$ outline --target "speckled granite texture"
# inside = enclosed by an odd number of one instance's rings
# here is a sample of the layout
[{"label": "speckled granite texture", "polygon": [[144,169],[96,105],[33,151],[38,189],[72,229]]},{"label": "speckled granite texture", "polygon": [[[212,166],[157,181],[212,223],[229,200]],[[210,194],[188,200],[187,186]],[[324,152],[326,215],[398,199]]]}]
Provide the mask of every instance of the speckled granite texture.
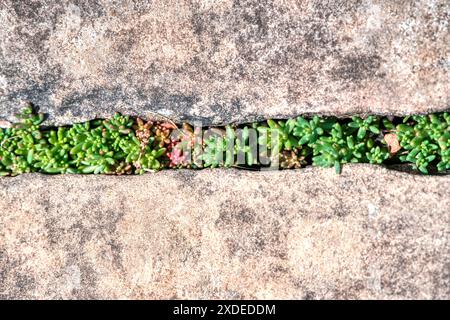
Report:
[{"label": "speckled granite texture", "polygon": [[[450,299],[450,176],[419,176],[366,165],[345,165],[341,176],[332,169],[307,168],[303,170],[254,172],[233,170],[165,171],[142,176],[46,175],[35,174],[0,178],[0,299],[177,298],[221,299],[260,298],[329,299],[367,298]],[[300,114],[330,114],[340,116],[371,113],[394,115],[450,110],[450,39],[449,26],[450,2],[446,0],[398,1],[365,0],[311,1],[166,0],[162,1],[112,0],[0,0],[0,120],[14,120],[14,114],[29,100],[49,116],[45,124],[66,124],[110,115],[117,111],[146,117],[165,116],[177,121],[201,121],[203,125],[291,117]]]},{"label": "speckled granite texture", "polygon": [[450,36],[449,27],[450,2],[446,0],[399,1],[373,0],[305,1],[173,0],[155,1],[67,0],[0,0],[0,117],[10,120],[26,99],[30,100],[49,114],[49,123],[61,124],[108,116],[117,111],[151,117],[155,112],[176,120],[201,120],[204,124],[238,122],[271,117],[287,117],[307,113],[345,115],[357,113],[406,114],[449,109]]},{"label": "speckled granite texture", "polygon": [[269,298],[320,299],[375,298],[450,299],[450,176],[431,177],[407,174],[367,165],[346,165],[341,175],[336,175],[333,169],[308,168],[303,170],[255,172],[231,170],[167,171],[141,176],[47,176],[36,174],[0,179],[0,299],[26,298],[125,298],[148,299],[160,298],[239,299]]}]

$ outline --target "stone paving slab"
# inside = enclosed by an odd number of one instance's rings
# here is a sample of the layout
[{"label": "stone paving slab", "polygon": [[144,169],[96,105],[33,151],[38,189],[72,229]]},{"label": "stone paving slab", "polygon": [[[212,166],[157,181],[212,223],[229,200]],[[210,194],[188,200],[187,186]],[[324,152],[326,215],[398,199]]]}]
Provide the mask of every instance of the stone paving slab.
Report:
[{"label": "stone paving slab", "polygon": [[133,298],[137,299],[172,298],[212,299],[269,298],[320,299],[375,298],[450,299],[450,177],[412,175],[369,165],[345,165],[341,175],[336,175],[333,169],[308,168],[301,170],[256,172],[237,170],[165,171],[138,176],[50,175],[32,174],[0,179],[0,299],[32,298]]},{"label": "stone paving slab", "polygon": [[399,115],[437,111],[449,109],[450,35],[448,26],[450,2],[445,0],[395,1],[365,0],[317,1],[270,1],[196,0],[132,1],[0,0],[0,116],[11,121],[25,100],[30,100],[50,115],[49,123],[64,124],[100,117],[107,117],[117,111],[134,115],[149,116],[159,113],[176,121],[201,120],[204,125],[246,121],[274,117],[283,118],[306,114],[324,114],[343,115],[373,113]]}]

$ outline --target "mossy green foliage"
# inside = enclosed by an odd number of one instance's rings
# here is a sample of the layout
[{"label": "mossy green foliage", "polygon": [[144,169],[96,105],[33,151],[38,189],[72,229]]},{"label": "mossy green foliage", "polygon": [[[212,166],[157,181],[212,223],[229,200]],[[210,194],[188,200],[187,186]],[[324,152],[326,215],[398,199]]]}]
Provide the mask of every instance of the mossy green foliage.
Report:
[{"label": "mossy green foliage", "polygon": [[[209,167],[229,167],[234,166],[259,167],[268,165],[267,160],[277,154],[280,168],[297,168],[309,164],[325,167],[335,167],[338,173],[343,163],[410,163],[422,173],[450,171],[450,114],[444,113],[397,118],[393,122],[384,117],[369,116],[365,118],[340,119],[315,116],[309,119],[302,117],[285,120],[273,120],[245,125],[210,128],[203,138],[199,151],[195,151],[201,163],[188,161],[176,146],[195,144],[192,129],[181,138],[172,138],[171,132],[176,128],[171,123],[149,122],[117,114],[113,118],[105,120],[94,120],[79,124],[55,128],[41,127],[45,115],[34,112],[29,106],[18,116],[20,122],[0,131],[0,176],[15,175],[31,172],[53,173],[136,174],[165,168],[190,167],[194,168]],[[401,147],[398,152],[391,153],[384,139],[386,133],[395,134]]]},{"label": "mossy green foliage", "polygon": [[159,170],[162,166],[160,159],[164,156],[166,150],[155,143],[155,137],[151,137],[145,145],[136,137],[134,125],[135,121],[126,116],[116,114],[113,118],[106,120],[95,120],[70,126],[51,129],[39,128],[44,118],[43,114],[34,114],[29,106],[18,117],[23,121],[10,128],[0,130],[0,175],[14,175],[31,172],[56,173],[104,173],[108,174],[133,173],[142,173],[148,170]]},{"label": "mossy green foliage", "polygon": [[[353,117],[351,119],[323,118],[315,116],[310,119],[299,117],[295,119],[281,120],[268,120],[262,123],[255,123],[234,128],[226,127],[226,134],[219,136],[212,136],[205,140],[203,153],[204,167],[231,167],[239,158],[239,153],[244,153],[244,162],[237,162],[249,166],[262,166],[261,159],[269,157],[275,152],[280,155],[280,168],[297,168],[308,163],[316,166],[327,167],[335,167],[337,173],[341,172],[341,165],[347,163],[365,163],[380,164],[388,162],[393,163],[412,163],[413,167],[423,173],[428,173],[430,167],[437,171],[442,172],[450,169],[450,115],[446,113],[407,117],[391,121],[385,117],[369,116],[365,118]],[[384,139],[385,133],[391,133],[397,136],[402,149],[394,154],[390,154],[389,147]],[[253,129],[257,134],[257,143],[258,157],[254,154],[255,147],[250,147],[249,140],[249,132]],[[231,151],[230,146],[234,146],[234,158]],[[240,136],[235,132],[243,132]]]},{"label": "mossy green foliage", "polygon": [[405,151],[400,157],[401,162],[412,162],[422,173],[428,173],[428,168],[430,164],[435,163],[438,171],[450,170],[450,116],[447,112],[442,114],[434,114],[426,116],[417,116],[407,117],[403,119],[403,123],[398,125],[396,129],[400,144]]}]

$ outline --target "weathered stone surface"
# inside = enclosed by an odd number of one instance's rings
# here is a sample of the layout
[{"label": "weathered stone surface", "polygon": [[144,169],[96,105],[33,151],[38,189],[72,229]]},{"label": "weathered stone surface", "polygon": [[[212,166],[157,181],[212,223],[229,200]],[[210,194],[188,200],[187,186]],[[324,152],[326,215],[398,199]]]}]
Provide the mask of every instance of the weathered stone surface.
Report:
[{"label": "weathered stone surface", "polygon": [[297,171],[248,172],[231,170],[167,171],[141,176],[118,177],[108,176],[48,176],[36,174],[0,179],[0,298],[317,298],[450,298],[450,176],[422,176],[390,171],[377,166],[353,165],[344,167],[342,175],[335,175],[332,169],[308,169]]},{"label": "weathered stone surface", "polygon": [[404,114],[448,109],[450,105],[449,92],[449,22],[450,2],[445,0],[399,1],[355,0],[327,1],[288,1],[176,0],[154,1],[122,0],[70,1],[0,0],[0,116],[12,120],[12,114],[19,109],[22,101],[29,99],[51,115],[49,121],[58,124],[89,119],[98,116],[106,117],[116,111],[145,115],[152,111],[179,120],[201,120],[205,123],[242,122],[259,118],[294,116],[301,113],[322,113],[343,115],[354,113]]}]

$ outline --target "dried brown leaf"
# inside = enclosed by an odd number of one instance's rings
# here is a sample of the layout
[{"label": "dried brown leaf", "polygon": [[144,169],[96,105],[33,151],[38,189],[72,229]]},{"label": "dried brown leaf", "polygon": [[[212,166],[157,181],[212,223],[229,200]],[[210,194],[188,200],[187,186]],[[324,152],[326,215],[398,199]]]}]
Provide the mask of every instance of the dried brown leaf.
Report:
[{"label": "dried brown leaf", "polygon": [[396,134],[394,133],[389,133],[384,135],[384,139],[388,146],[390,154],[393,155],[395,155],[401,148]]},{"label": "dried brown leaf", "polygon": [[0,120],[0,128],[10,128],[12,127],[12,123],[11,123],[8,121],[4,120]]}]

